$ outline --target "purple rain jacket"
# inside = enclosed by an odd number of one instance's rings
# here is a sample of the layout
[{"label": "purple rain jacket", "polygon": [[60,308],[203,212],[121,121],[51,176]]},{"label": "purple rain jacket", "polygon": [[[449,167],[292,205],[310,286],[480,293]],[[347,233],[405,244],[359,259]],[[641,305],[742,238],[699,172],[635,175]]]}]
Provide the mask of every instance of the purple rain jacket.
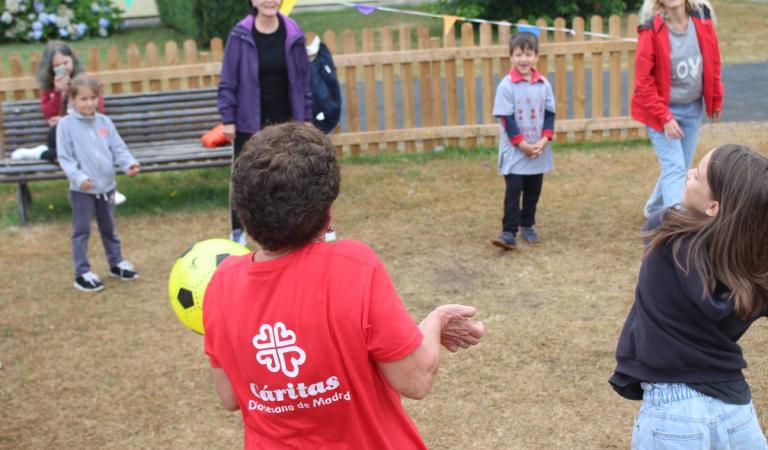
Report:
[{"label": "purple rain jacket", "polygon": [[[251,31],[254,25],[254,16],[249,14],[231,30],[226,43],[218,88],[217,107],[224,124],[235,124],[237,132],[254,133],[261,129],[261,95],[260,91],[258,53]],[[312,106],[310,82],[310,62],[306,51],[304,34],[296,22],[288,17],[280,14],[280,18],[286,28],[285,52],[289,84],[289,95],[290,107],[293,119],[300,122],[311,121],[312,113]]]}]

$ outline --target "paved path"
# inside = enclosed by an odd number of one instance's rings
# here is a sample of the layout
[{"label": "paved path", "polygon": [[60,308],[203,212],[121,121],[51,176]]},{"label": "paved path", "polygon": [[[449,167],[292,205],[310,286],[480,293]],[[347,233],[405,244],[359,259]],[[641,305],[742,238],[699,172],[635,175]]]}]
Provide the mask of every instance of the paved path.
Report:
[{"label": "paved path", "polygon": [[[723,81],[725,92],[724,112],[721,119],[724,122],[768,121],[768,72],[768,62],[756,63],[723,65]],[[383,108],[383,91],[380,81],[377,86],[377,94],[376,98],[379,127],[384,129]],[[457,82],[459,117],[459,123],[463,123],[463,81],[460,77]],[[586,95],[587,101],[586,112],[588,118],[591,114],[591,81],[588,74],[586,80]],[[604,112],[609,110],[608,99],[609,79],[607,71],[604,75]],[[420,110],[420,89],[418,80],[414,81],[414,91],[416,110]],[[401,86],[398,80],[395,87],[397,101],[396,110],[401,111],[400,97]],[[482,123],[482,110],[481,99],[478,95],[476,109],[478,113],[477,121]],[[365,108],[361,103],[360,112],[360,120],[361,128],[365,130]],[[358,99],[365,99],[365,93],[361,82],[358,87]],[[342,128],[347,131],[346,107],[342,120]],[[402,128],[402,116],[398,113],[397,120],[397,126]],[[571,90],[572,79],[570,73],[567,80],[569,93]],[[626,97],[626,73],[624,73],[622,83]],[[481,83],[479,77],[476,81],[477,92],[481,92]],[[573,112],[570,107],[566,117],[572,117]],[[416,117],[416,127],[420,126],[420,117]],[[626,103],[622,114],[628,114]],[[554,86],[554,77],[550,76],[550,80]]]}]

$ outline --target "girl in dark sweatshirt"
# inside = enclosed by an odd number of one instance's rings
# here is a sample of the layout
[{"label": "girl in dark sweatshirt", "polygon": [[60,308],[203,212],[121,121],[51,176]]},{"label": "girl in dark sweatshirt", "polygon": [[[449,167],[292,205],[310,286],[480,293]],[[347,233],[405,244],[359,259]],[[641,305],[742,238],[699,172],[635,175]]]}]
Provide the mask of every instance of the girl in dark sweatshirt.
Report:
[{"label": "girl in dark sweatshirt", "polygon": [[729,144],[710,151],[688,174],[681,208],[671,208],[649,220],[645,227],[647,245],[633,304],[621,334],[616,353],[617,367],[609,383],[624,398],[643,401],[632,435],[632,449],[700,448],[713,449],[768,449],[752,404],[750,391],[741,370],[747,366],[737,341],[755,320],[765,315],[768,299],[768,159],[744,146]]}]

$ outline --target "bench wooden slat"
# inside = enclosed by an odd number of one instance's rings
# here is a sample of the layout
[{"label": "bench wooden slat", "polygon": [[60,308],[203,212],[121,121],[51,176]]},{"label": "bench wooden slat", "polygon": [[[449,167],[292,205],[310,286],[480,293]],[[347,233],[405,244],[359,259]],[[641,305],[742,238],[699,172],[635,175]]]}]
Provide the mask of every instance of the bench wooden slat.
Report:
[{"label": "bench wooden slat", "polygon": [[[104,98],[106,111],[142,167],[142,172],[146,173],[216,167],[226,167],[230,165],[232,152],[230,146],[208,149],[201,145],[200,136],[221,121],[216,106],[217,90],[213,88],[181,91],[115,95]],[[26,100],[15,102],[5,102],[1,104],[4,148],[7,156],[17,147],[29,147],[46,142],[49,129],[41,113],[39,100]],[[22,224],[26,224],[29,193],[27,183],[33,181],[61,179],[66,178],[59,166],[45,161],[18,161],[3,159],[0,163],[0,183],[18,183],[18,199],[19,216]]]}]

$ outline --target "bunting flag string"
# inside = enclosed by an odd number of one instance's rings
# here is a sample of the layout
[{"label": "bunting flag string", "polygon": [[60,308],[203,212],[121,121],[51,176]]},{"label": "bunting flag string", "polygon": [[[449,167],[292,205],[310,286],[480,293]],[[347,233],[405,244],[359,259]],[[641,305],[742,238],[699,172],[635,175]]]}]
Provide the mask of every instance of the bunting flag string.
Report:
[{"label": "bunting flag string", "polygon": [[[508,26],[513,26],[522,32],[529,32],[539,37],[541,30],[565,32],[570,35],[576,35],[574,29],[524,24],[514,24],[507,21],[498,21],[439,14],[413,10],[393,8],[389,7],[346,2],[332,2],[336,4],[352,8],[365,15],[370,15],[377,11],[411,15],[425,17],[443,19],[443,28],[444,34],[448,34],[457,21],[462,21],[481,24],[488,23],[493,25]],[[586,32],[582,33],[588,36],[615,39],[617,37],[602,33]],[[291,3],[291,9],[297,0],[283,0],[283,7],[287,3]],[[629,38],[619,38],[624,41],[637,42],[637,39]]]}]

